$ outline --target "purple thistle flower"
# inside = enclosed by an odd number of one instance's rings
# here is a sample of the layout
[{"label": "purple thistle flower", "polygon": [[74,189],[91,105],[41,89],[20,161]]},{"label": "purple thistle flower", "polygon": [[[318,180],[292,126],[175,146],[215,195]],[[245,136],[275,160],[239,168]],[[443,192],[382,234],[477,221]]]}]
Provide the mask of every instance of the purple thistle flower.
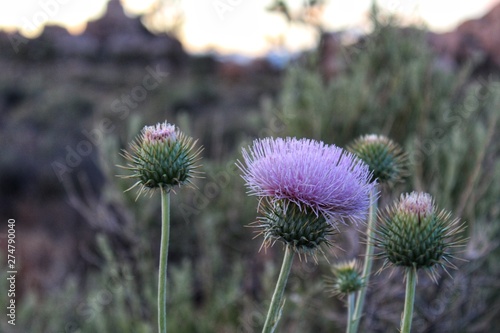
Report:
[{"label": "purple thistle flower", "polygon": [[369,194],[374,184],[369,182],[372,176],[367,165],[353,155],[334,145],[327,145],[322,142],[307,139],[285,138],[267,138],[255,141],[251,147],[242,150],[244,164],[239,161],[238,166],[242,172],[249,194],[263,198],[267,198],[273,202],[280,201],[296,204],[301,209],[310,209],[317,215],[321,214],[328,219],[337,218],[348,218],[354,221],[362,220],[365,216],[370,203]]}]

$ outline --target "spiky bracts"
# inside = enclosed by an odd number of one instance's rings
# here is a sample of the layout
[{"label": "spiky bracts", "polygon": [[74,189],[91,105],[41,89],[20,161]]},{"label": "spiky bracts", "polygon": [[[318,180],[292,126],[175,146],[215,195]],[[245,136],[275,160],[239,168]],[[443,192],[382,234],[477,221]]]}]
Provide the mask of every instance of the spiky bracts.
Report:
[{"label": "spiky bracts", "polygon": [[331,242],[329,236],[335,234],[335,230],[323,215],[317,215],[309,209],[301,209],[295,205],[290,205],[286,207],[281,202],[269,203],[261,205],[261,212],[263,216],[259,217],[256,226],[264,237],[263,245],[267,247],[272,245],[276,241],[280,241],[290,246],[296,252],[300,254],[311,255],[315,258],[315,254],[321,245],[331,246]]},{"label": "spiky bracts", "polygon": [[395,204],[379,214],[379,219],[373,242],[375,246],[382,251],[375,256],[384,260],[384,267],[390,265],[408,267],[418,269],[422,268],[426,270],[432,279],[436,280],[436,266],[441,267],[446,270],[446,267],[456,268],[449,260],[453,257],[452,250],[457,247],[463,246],[465,241],[460,235],[464,228],[458,219],[453,219],[450,213],[443,210],[438,211],[431,196],[426,193],[413,192],[409,194],[403,194]]},{"label": "spiky bracts", "polygon": [[142,193],[160,188],[167,192],[171,190],[175,187],[187,184],[191,184],[192,179],[199,173],[197,169],[201,166],[197,165],[202,148],[195,149],[196,142],[192,138],[188,137],[173,125],[164,122],[153,126],[145,126],[142,131],[140,136],[130,144],[130,148],[131,152],[124,151],[122,155],[129,163],[121,168],[132,171],[132,174],[123,177],[137,180],[135,184],[129,188],[129,190],[140,185],[138,196]]},{"label": "spiky bracts", "polygon": [[373,177],[372,180],[378,180],[379,183],[385,183],[392,184],[397,182],[407,175],[407,166],[408,160],[407,155],[400,146],[385,136],[372,134],[362,136],[355,140],[348,146],[348,150],[352,152],[367,164],[372,172]]},{"label": "spiky bracts", "polygon": [[358,261],[354,260],[350,260],[352,261],[342,262],[334,265],[331,270],[333,274],[333,277],[328,277],[326,281],[328,289],[335,296],[342,296],[359,291],[364,285],[364,283]]}]

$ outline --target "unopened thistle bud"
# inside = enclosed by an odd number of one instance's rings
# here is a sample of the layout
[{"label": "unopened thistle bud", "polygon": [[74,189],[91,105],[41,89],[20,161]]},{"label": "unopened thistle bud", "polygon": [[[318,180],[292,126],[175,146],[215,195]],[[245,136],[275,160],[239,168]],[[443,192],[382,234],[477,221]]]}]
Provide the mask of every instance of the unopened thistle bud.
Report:
[{"label": "unopened thistle bud", "polygon": [[443,210],[438,212],[431,196],[426,193],[411,192],[413,193],[401,195],[400,200],[379,215],[379,223],[374,241],[374,245],[383,251],[376,256],[385,260],[384,266],[391,265],[426,269],[430,275],[435,281],[435,266],[441,266],[445,271],[447,267],[456,268],[449,260],[453,257],[450,250],[463,244],[465,240],[458,236],[463,230],[463,224],[459,224],[459,219],[452,219],[451,214]]},{"label": "unopened thistle bud", "polygon": [[166,122],[160,123],[155,126],[145,126],[142,131],[140,136],[133,142],[130,145],[131,152],[125,151],[122,156],[129,162],[124,168],[134,173],[123,178],[133,178],[138,181],[128,190],[140,185],[139,195],[146,191],[151,191],[160,188],[165,191],[169,191],[176,186],[180,186],[186,184],[190,184],[192,179],[197,173],[199,155],[202,149],[194,149],[196,142],[191,138],[186,136],[172,125]]},{"label": "unopened thistle bud", "polygon": [[364,285],[363,279],[360,270],[358,262],[355,259],[350,261],[340,263],[333,266],[332,271],[334,277],[327,280],[327,284],[333,295],[347,295],[351,293],[359,291]]},{"label": "unopened thistle bud", "polygon": [[407,156],[403,151],[401,147],[385,136],[372,134],[361,136],[348,146],[348,150],[356,155],[368,165],[372,174],[372,181],[376,180],[380,183],[385,183],[392,184],[401,180],[407,173]]},{"label": "unopened thistle bud", "polygon": [[335,233],[332,224],[322,215],[318,215],[308,208],[302,208],[293,203],[284,204],[282,200],[281,202],[271,202],[261,205],[260,209],[263,216],[258,218],[257,226],[264,237],[264,245],[269,246],[278,240],[286,244],[300,254],[312,254],[314,258],[316,250],[323,244],[329,246],[332,242],[327,238]]}]

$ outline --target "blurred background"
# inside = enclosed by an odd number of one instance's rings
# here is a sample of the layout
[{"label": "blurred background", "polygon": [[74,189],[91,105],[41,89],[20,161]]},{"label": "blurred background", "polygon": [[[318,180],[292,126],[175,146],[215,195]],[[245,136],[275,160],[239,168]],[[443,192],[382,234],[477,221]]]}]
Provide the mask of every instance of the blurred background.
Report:
[{"label": "blurred background", "polygon": [[[500,124],[500,1],[357,1],[349,4],[331,0],[279,1],[216,0],[203,2],[167,0],[134,1],[100,0],[81,2],[49,0],[3,3],[0,19],[0,263],[7,265],[7,220],[16,219],[16,326],[9,325],[4,314],[0,320],[0,333],[116,332],[156,332],[156,285],[160,222],[160,196],[136,198],[136,193],[123,191],[133,184],[116,176],[125,173],[115,166],[125,164],[120,153],[144,126],[168,120],[202,144],[204,178],[196,180],[197,189],[181,188],[172,198],[172,218],[169,263],[169,328],[171,332],[260,332],[282,259],[282,244],[260,251],[261,241],[247,225],[256,220],[256,199],[247,195],[235,163],[241,156],[241,149],[256,138],[285,136],[308,137],[343,147],[361,134],[385,134],[404,147],[411,159],[410,175],[404,183],[381,189],[381,208],[404,192],[415,190],[432,193],[438,204],[466,222],[468,243],[453,262],[459,269],[442,272],[437,285],[424,274],[419,275],[413,328],[415,332],[495,332],[500,316]],[[353,227],[344,227],[334,238],[335,246],[314,260],[295,260],[288,286],[288,296],[280,326],[282,332],[341,332],[345,330],[346,304],[326,292],[325,283],[332,262],[363,257],[363,233]],[[405,296],[402,272],[388,270],[372,278],[361,332],[397,332]],[[6,270],[1,269],[0,292],[7,294]],[[6,309],[8,298],[0,297],[1,308]]]}]

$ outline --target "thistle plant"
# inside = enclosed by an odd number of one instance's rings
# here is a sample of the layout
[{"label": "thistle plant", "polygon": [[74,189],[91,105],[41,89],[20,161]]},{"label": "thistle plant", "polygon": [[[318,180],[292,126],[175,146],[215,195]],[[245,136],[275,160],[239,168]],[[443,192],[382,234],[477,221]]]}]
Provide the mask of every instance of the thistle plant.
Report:
[{"label": "thistle plant", "polygon": [[377,214],[378,204],[377,184],[387,184],[391,185],[402,180],[407,173],[407,156],[398,144],[386,137],[381,135],[370,134],[362,136],[355,140],[348,146],[348,150],[352,152],[367,164],[372,174],[372,180],[375,184],[370,194],[370,199],[371,203],[367,226],[366,235],[368,241],[365,250],[365,258],[363,266],[362,277],[365,284],[357,291],[355,310],[348,313],[348,325],[347,332],[357,332],[359,327],[361,317],[372,267],[373,259],[373,244],[369,241],[373,237],[374,227],[374,223]]},{"label": "thistle plant", "polygon": [[238,166],[242,172],[249,194],[259,197],[258,211],[263,215],[256,222],[259,232],[264,238],[263,246],[272,246],[277,240],[285,244],[285,252],[283,262],[262,333],[274,332],[281,316],[284,291],[295,253],[315,256],[321,246],[330,244],[329,236],[334,233],[336,222],[343,220],[359,221],[364,218],[369,206],[369,194],[374,185],[370,182],[371,174],[367,166],[353,155],[333,145],[327,145],[322,142],[307,139],[285,138],[267,138],[254,141],[252,146],[242,150],[244,162],[238,162]]},{"label": "thistle plant", "polygon": [[361,276],[361,272],[359,262],[356,260],[352,260],[348,261],[339,263],[332,266],[332,271],[334,278],[327,281],[333,296],[341,295],[339,296],[349,295],[359,290],[364,284],[364,282]]},{"label": "thistle plant", "polygon": [[[365,282],[362,276],[358,261],[354,260],[349,261],[337,264],[332,267],[333,278],[327,279],[327,285],[331,291],[332,295],[343,297],[347,295],[348,319],[353,317],[353,313],[355,309],[355,294],[364,287]],[[351,327],[354,322],[350,320],[347,321],[347,332],[351,331]]]},{"label": "thistle plant", "polygon": [[376,257],[385,260],[382,269],[388,266],[400,266],[405,269],[406,289],[405,303],[401,327],[401,333],[410,333],[413,313],[413,308],[417,278],[417,270],[422,269],[428,273],[431,279],[437,282],[437,277],[436,267],[441,267],[447,272],[446,267],[457,268],[449,260],[454,257],[451,250],[464,244],[465,240],[459,236],[464,228],[464,224],[459,223],[459,219],[453,219],[450,213],[444,210],[438,211],[431,196],[426,193],[413,192],[409,194],[403,194],[397,202],[379,215],[378,227],[373,243],[381,252]]},{"label": "thistle plant", "polygon": [[355,154],[367,164],[372,172],[372,181],[376,180],[381,184],[385,183],[391,185],[402,180],[407,174],[407,156],[401,147],[390,139],[382,135],[371,134],[361,136],[355,140],[348,146],[348,150]]},{"label": "thistle plant", "polygon": [[137,139],[129,145],[131,152],[124,151],[122,155],[128,162],[127,166],[119,166],[133,173],[122,177],[135,179],[136,183],[130,187],[127,191],[139,186],[138,195],[149,192],[151,196],[155,190],[160,190],[161,198],[162,224],[158,281],[158,321],[159,333],[165,333],[167,329],[167,313],[166,309],[167,297],[167,268],[170,222],[170,192],[183,185],[192,185],[192,180],[201,172],[197,171],[199,158],[202,148],[195,149],[196,141],[188,137],[173,125],[164,122],[153,126],[145,126]]}]

